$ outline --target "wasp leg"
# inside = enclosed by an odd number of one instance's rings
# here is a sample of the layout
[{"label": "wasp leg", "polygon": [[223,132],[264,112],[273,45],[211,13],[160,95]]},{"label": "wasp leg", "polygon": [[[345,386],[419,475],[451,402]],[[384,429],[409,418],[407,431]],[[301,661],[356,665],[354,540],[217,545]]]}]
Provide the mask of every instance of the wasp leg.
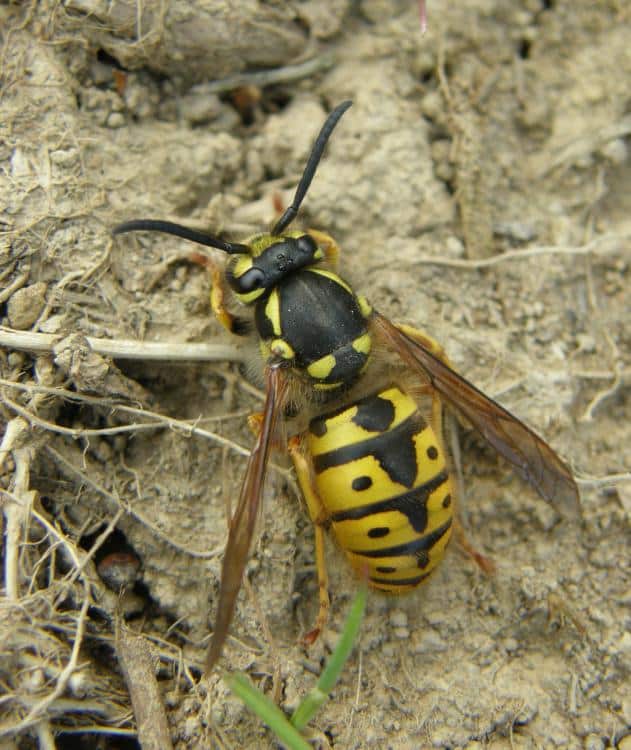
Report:
[{"label": "wasp leg", "polygon": [[496,567],[494,561],[476,550],[467,537],[466,532],[457,514],[454,517],[454,533],[458,544],[465,553],[473,559],[473,560],[486,575],[493,575],[496,571]]},{"label": "wasp leg", "polygon": [[[496,568],[492,559],[477,551],[468,538],[460,516],[462,512],[459,501],[461,492],[457,490],[454,510],[453,527],[456,540],[461,549],[475,562],[486,575],[494,575]],[[448,456],[444,443],[445,435],[443,431],[443,405],[437,393],[432,391],[432,424],[444,456]],[[462,487],[462,481],[459,475],[457,483],[460,491]]]},{"label": "wasp leg", "polygon": [[261,427],[263,420],[263,412],[256,412],[248,415],[247,420],[248,427],[255,437],[258,437]]},{"label": "wasp leg", "polygon": [[332,237],[325,233],[317,230],[309,229],[307,233],[314,239],[323,252],[327,261],[331,266],[333,270],[337,270],[339,264],[340,248]]},{"label": "wasp leg", "polygon": [[[250,431],[255,438],[258,438],[262,428],[264,419],[264,412],[253,412],[247,416],[246,421],[248,427]],[[285,446],[282,438],[277,436],[272,441],[272,447],[276,450],[284,450]]]},{"label": "wasp leg", "polygon": [[213,313],[219,322],[231,333],[238,335],[244,335],[248,332],[249,326],[248,321],[239,317],[232,315],[228,310],[224,303],[225,293],[225,287],[224,274],[222,268],[209,257],[201,253],[193,252],[188,256],[191,261],[208,269],[211,277],[211,285],[210,302]]},{"label": "wasp leg", "polygon": [[[495,574],[495,565],[493,560],[479,552],[475,548],[468,539],[462,521],[460,517],[461,511],[459,500],[460,492],[456,490],[455,495],[453,526],[455,537],[459,546],[466,554],[470,556],[485,574],[490,575]],[[445,435],[443,431],[443,405],[437,393],[433,390],[432,395],[432,425],[443,455],[448,456],[449,454],[446,450],[444,445]],[[462,487],[462,483],[459,479],[458,486]]]},{"label": "wasp leg", "polygon": [[309,514],[315,528],[315,549],[319,596],[319,609],[314,628],[304,636],[303,641],[308,645],[312,644],[318,637],[325,625],[328,618],[330,603],[328,589],[329,583],[325,557],[325,545],[324,532],[330,518],[313,486],[309,464],[302,450],[300,437],[293,437],[288,443],[288,450],[294,465],[300,487],[307,504]]}]

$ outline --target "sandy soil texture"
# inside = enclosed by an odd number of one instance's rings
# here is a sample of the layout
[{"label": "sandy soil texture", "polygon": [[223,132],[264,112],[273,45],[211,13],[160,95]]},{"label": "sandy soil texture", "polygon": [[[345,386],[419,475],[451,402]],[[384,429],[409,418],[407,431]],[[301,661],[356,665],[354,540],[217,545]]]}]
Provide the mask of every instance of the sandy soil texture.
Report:
[{"label": "sandy soil texture", "polygon": [[[131,218],[163,218],[203,228],[237,241],[268,227],[292,195],[325,113],[347,97],[354,102],[334,133],[296,225],[328,231],[342,247],[341,272],[387,316],[422,328],[440,341],[461,372],[542,434],[575,469],[581,493],[581,512],[564,519],[519,479],[475,433],[461,428],[465,524],[473,544],[496,562],[495,576],[485,576],[455,544],[429,584],[401,599],[371,594],[357,648],[332,696],[310,727],[314,745],[325,748],[586,748],[631,748],[631,596],[629,516],[631,510],[630,289],[631,237],[631,9],[621,0],[429,1],[427,34],[421,35],[418,3],[411,0],[309,0],[286,2],[46,0],[0,6],[0,395],[4,589],[0,612],[0,747],[4,748],[138,748],[128,682],[157,690],[149,725],[176,749],[275,747],[273,738],[216,676],[200,681],[206,643],[214,619],[228,507],[235,502],[252,438],[245,416],[262,408],[251,352],[229,336],[210,314],[208,271],[189,259],[195,245],[157,233],[111,237],[112,226]],[[327,545],[332,597],[330,628],[308,651],[299,643],[317,612],[313,532],[288,464],[279,455],[270,474],[259,531],[227,650],[228,659],[289,712],[312,685],[338,634],[357,584],[338,549]]]}]

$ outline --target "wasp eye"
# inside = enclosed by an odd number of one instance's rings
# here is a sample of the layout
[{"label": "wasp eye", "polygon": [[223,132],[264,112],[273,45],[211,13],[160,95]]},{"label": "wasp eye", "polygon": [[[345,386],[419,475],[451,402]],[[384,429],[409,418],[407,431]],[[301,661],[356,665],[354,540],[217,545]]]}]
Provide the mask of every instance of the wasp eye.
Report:
[{"label": "wasp eye", "polygon": [[239,291],[244,293],[248,293],[262,287],[265,279],[265,274],[260,268],[252,267],[247,271],[238,279]]}]

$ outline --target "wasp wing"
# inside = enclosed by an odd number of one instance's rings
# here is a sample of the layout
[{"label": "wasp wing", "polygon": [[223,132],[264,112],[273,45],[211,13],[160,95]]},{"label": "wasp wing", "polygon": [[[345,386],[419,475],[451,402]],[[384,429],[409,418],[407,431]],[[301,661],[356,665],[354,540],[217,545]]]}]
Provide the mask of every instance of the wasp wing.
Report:
[{"label": "wasp wing", "polygon": [[518,475],[531,484],[543,498],[565,513],[576,513],[579,507],[579,497],[578,490],[570,469],[549,445],[521,421],[470,383],[435,355],[419,341],[413,338],[380,314],[375,312],[372,319],[376,335],[399,354],[407,365],[421,374],[440,395],[448,405],[453,407],[467,419],[495,449],[498,453],[511,463]]},{"label": "wasp wing", "polygon": [[273,364],[266,369],[266,395],[260,430],[256,442],[249,459],[237,506],[230,523],[228,539],[223,560],[220,591],[215,624],[206,660],[206,671],[208,675],[221,655],[235,609],[237,596],[240,590],[258,514],[271,447],[276,431],[276,427],[287,387],[287,379],[279,365]]}]

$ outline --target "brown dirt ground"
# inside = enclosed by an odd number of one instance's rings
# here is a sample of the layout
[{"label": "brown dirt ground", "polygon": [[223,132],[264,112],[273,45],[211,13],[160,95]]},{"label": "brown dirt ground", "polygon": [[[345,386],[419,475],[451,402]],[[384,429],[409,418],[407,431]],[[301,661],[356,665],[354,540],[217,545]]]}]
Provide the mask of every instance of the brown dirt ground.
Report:
[{"label": "brown dirt ground", "polygon": [[[631,217],[631,52],[628,3],[559,0],[429,2],[429,33],[420,36],[418,2],[377,0],[275,3],[70,1],[0,7],[0,246],[2,465],[5,591],[0,618],[1,748],[131,747],[136,725],[114,650],[114,623],[124,615],[150,642],[175,748],[272,747],[273,738],[215,676],[206,684],[197,680],[217,596],[227,501],[236,497],[251,437],[243,416],[261,405],[236,363],[167,363],[102,357],[89,351],[84,336],[177,344],[230,341],[209,313],[207,272],[185,261],[192,246],[173,237],[143,235],[111,240],[110,229],[121,220],[146,216],[188,221],[239,239],[273,220],[276,194],[288,202],[326,110],[347,97],[355,101],[333,137],[299,218],[303,225],[327,230],[341,243],[345,273],[385,315],[422,327],[441,341],[460,370],[543,434],[577,471],[582,497],[582,515],[562,520],[473,434],[463,434],[465,517],[472,540],[496,561],[497,575],[487,578],[454,546],[430,584],[404,599],[371,595],[358,646],[330,700],[313,721],[313,738],[334,748],[628,748],[631,661],[629,547],[631,439],[629,292]],[[313,533],[287,471],[272,471],[260,531],[227,652],[230,660],[290,710],[310,687],[342,623],[356,585],[339,552],[329,545],[333,602],[330,631],[308,652],[298,643],[316,612]],[[116,547],[98,536],[110,523],[142,561],[140,585],[120,597],[105,587],[94,563]],[[214,87],[207,82],[258,69],[281,70],[268,85]],[[7,338],[11,329],[55,336],[55,350],[32,353],[32,343]],[[294,81],[282,67],[315,57],[321,69]],[[148,415],[114,408],[117,403],[160,414],[158,423]],[[182,419],[208,431],[192,437]]]}]

